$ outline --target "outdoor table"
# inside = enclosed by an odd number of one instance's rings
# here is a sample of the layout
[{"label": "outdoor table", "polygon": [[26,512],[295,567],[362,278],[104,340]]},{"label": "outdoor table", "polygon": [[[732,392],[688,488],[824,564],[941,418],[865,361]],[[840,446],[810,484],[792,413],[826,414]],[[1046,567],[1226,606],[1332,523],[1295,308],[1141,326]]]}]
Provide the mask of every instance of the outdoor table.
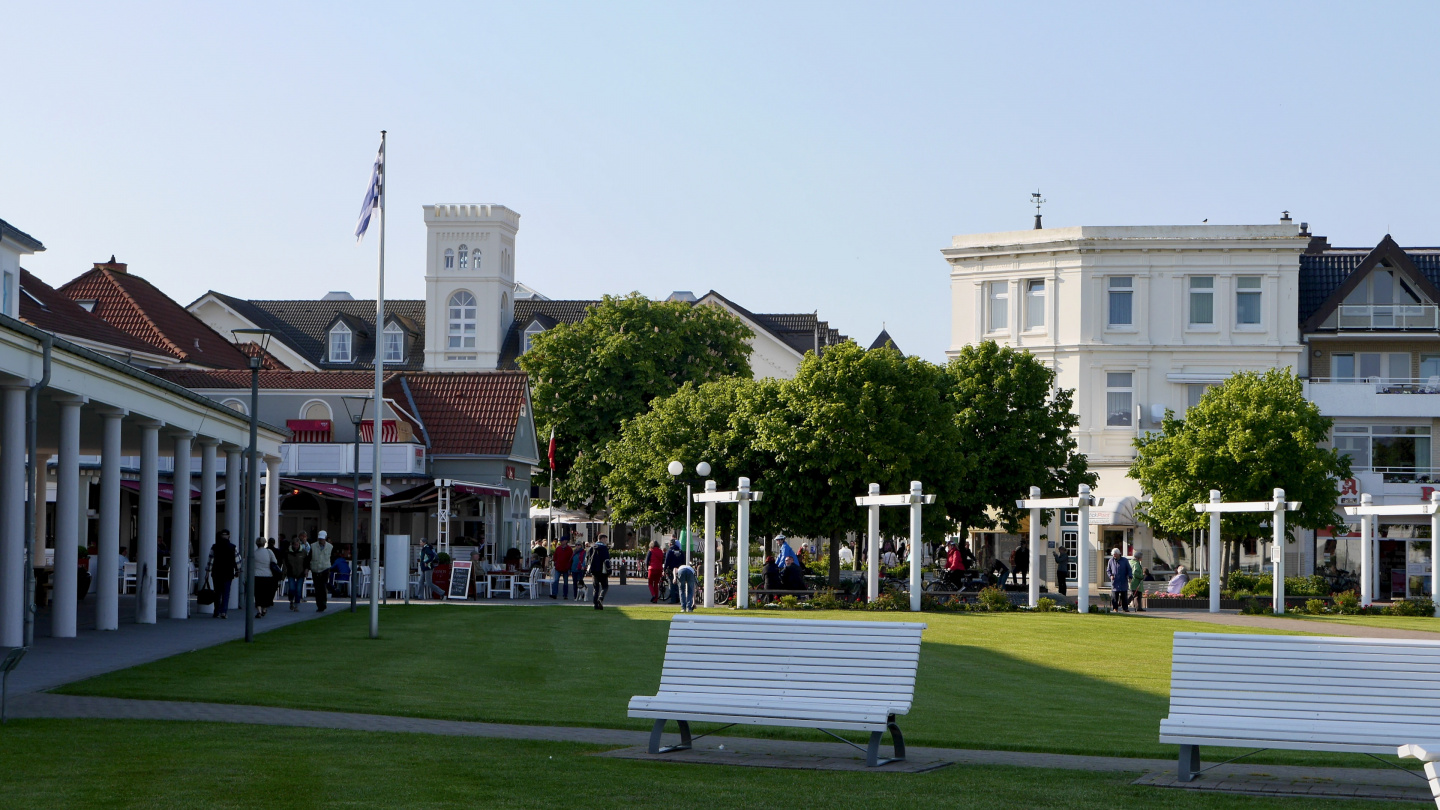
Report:
[{"label": "outdoor table", "polygon": [[[509,571],[492,571],[487,574],[488,578],[488,592],[490,597],[494,598],[497,592],[502,590],[509,593],[512,600],[515,596],[514,589],[515,577],[521,575],[517,572]],[[502,580],[505,584],[502,588],[499,584]]]}]

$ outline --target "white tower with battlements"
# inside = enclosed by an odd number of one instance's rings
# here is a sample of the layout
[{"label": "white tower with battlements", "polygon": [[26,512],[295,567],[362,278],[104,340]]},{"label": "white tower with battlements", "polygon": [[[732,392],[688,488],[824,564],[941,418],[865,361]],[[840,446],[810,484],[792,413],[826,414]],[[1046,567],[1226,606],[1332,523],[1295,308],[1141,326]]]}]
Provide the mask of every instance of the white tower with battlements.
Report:
[{"label": "white tower with battlements", "polygon": [[432,205],[423,207],[427,231],[425,371],[463,371],[496,369],[503,341],[512,322],[515,293],[514,253],[519,214],[501,205]]}]

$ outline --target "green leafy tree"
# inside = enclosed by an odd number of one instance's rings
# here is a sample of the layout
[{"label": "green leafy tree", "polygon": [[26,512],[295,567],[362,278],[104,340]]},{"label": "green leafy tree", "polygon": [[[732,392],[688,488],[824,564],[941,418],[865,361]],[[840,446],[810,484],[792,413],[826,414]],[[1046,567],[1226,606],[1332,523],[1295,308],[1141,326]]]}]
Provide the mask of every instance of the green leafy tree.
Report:
[{"label": "green leafy tree", "polygon": [[561,324],[535,337],[531,348],[517,361],[530,379],[537,429],[544,442],[553,426],[557,437],[555,500],[596,513],[605,507],[603,480],[610,467],[603,458],[604,448],[619,435],[624,421],[645,412],[655,398],[671,395],[687,382],[702,382],[728,377],[750,377],[748,339],[754,335],[741,321],[719,307],[697,306],[682,302],[656,302],[634,293],[624,297],[607,296],[588,310],[585,319],[573,324]]},{"label": "green leafy tree", "polygon": [[988,341],[965,347],[945,366],[949,385],[948,398],[954,409],[954,418],[963,454],[984,460],[968,477],[967,485],[952,492],[944,503],[946,511],[963,532],[971,528],[992,528],[1001,523],[1009,531],[1016,531],[1021,515],[1014,502],[1027,495],[1031,486],[1039,486],[1047,497],[1074,493],[1080,484],[1096,485],[1097,476],[1088,470],[1086,457],[1078,451],[1072,432],[1079,424],[1072,407],[1072,391],[1055,388],[1055,373],[1031,354]]},{"label": "green leafy tree", "polygon": [[[780,387],[780,408],[761,425],[760,443],[775,458],[775,466],[763,479],[764,500],[757,508],[768,526],[799,535],[830,538],[830,578],[835,586],[839,578],[838,540],[845,532],[865,532],[866,511],[856,506],[853,497],[865,494],[869,483],[878,483],[885,494],[908,492],[911,480],[917,480],[942,503],[955,499],[977,466],[976,459],[964,455],[947,392],[949,385],[944,368],[890,349],[867,351],[852,342],[829,348],[821,357],[808,354],[795,378]],[[951,526],[943,508],[931,508],[924,511],[923,535],[930,538],[942,537]],[[908,532],[907,510],[887,509],[881,511],[889,533]]]},{"label": "green leafy tree", "polygon": [[[1286,530],[1326,528],[1334,523],[1339,480],[1350,477],[1350,459],[1320,444],[1328,442],[1332,421],[1322,416],[1318,408],[1304,398],[1300,379],[1288,369],[1238,373],[1208,392],[1179,420],[1168,410],[1159,432],[1135,439],[1138,454],[1128,473],[1153,500],[1142,508],[1142,518],[1150,525],[1176,536],[1208,527],[1209,515],[1194,512],[1193,504],[1208,501],[1210,489],[1221,490],[1225,501],[1269,501],[1275,488],[1284,488],[1287,500],[1302,502],[1300,511],[1286,514]],[[1223,515],[1222,530],[1229,552],[1225,555],[1229,567],[1235,567],[1241,540],[1268,536],[1269,513],[1235,513]]]}]

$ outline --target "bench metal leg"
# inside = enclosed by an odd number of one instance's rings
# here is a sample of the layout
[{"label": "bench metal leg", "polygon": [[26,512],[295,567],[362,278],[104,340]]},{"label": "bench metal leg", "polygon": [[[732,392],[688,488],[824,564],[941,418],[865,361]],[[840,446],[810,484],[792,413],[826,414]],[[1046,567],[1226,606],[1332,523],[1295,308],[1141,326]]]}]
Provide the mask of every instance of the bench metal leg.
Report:
[{"label": "bench metal leg", "polygon": [[663,732],[667,721],[663,719],[656,719],[653,724],[647,751],[651,754],[661,754],[681,750],[689,750],[692,746],[692,738],[688,722],[683,720],[676,720],[681,738],[680,745],[661,747],[660,744]]},{"label": "bench metal leg", "polygon": [[1179,756],[1177,772],[1178,781],[1185,782],[1191,782],[1201,769],[1200,749],[1198,745],[1181,744],[1179,750]]},{"label": "bench metal leg", "polygon": [[903,736],[897,724],[892,714],[887,720],[887,727],[891,735],[894,756],[886,759],[880,759],[879,751],[884,732],[876,731],[871,733],[867,753],[867,767],[875,767],[896,761],[904,761],[906,756]]}]

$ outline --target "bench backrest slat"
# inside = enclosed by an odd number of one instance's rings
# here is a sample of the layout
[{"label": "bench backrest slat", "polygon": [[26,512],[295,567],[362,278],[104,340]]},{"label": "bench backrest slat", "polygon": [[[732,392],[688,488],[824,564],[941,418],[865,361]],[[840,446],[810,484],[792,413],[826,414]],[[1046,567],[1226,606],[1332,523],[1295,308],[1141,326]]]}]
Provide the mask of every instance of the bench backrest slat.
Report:
[{"label": "bench backrest slat", "polygon": [[1399,733],[1412,733],[1415,726],[1428,727],[1440,735],[1440,641],[1196,633],[1175,633],[1173,650],[1170,717],[1202,725],[1207,715],[1262,726],[1301,728],[1307,723],[1344,722],[1358,733],[1383,735],[1387,727]]},{"label": "bench backrest slat", "polygon": [[908,707],[913,697],[923,623],[826,621],[717,616],[678,615],[671,622],[659,692],[728,697],[784,698],[799,701],[859,701]]}]

